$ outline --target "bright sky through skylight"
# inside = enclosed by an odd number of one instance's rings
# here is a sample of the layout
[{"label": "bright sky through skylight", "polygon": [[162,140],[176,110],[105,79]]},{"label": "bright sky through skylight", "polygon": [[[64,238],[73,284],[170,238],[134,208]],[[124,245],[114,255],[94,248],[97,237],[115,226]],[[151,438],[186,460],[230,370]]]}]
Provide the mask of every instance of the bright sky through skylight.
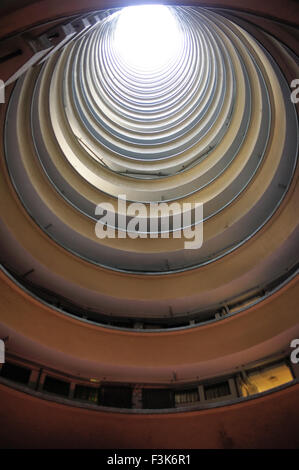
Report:
[{"label": "bright sky through skylight", "polygon": [[162,5],[143,5],[124,8],[121,12],[117,24],[115,33],[114,44],[117,52],[123,61],[132,67],[145,71],[150,72],[167,64],[168,62],[176,57],[182,45],[182,36],[177,21],[170,8]]}]

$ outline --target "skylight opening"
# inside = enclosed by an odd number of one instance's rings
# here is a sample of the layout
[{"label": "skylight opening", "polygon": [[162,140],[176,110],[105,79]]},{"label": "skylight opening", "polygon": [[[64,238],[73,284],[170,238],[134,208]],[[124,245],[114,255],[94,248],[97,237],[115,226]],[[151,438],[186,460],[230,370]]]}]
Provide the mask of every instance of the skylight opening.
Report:
[{"label": "skylight opening", "polygon": [[142,5],[138,6],[127,7],[122,10],[118,18],[114,35],[114,47],[116,53],[123,63],[132,68],[145,72],[153,72],[166,66],[175,59],[179,55],[182,45],[182,34],[177,20],[171,8],[163,5]]}]

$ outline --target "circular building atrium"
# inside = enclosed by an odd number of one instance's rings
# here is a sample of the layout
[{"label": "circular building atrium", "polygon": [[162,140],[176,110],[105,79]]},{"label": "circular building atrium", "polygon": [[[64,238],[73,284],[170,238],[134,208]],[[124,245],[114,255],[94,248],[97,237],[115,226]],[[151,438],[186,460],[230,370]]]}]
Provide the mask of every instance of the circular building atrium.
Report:
[{"label": "circular building atrium", "polygon": [[[271,7],[256,1],[213,0],[132,6],[120,1],[16,0],[0,6],[0,186],[1,196],[0,345],[4,352],[0,366],[1,447],[197,449],[202,448],[298,448],[299,311],[298,307],[299,217],[298,207],[299,15],[294,1],[272,1]],[[150,210],[158,207],[157,220]]]}]

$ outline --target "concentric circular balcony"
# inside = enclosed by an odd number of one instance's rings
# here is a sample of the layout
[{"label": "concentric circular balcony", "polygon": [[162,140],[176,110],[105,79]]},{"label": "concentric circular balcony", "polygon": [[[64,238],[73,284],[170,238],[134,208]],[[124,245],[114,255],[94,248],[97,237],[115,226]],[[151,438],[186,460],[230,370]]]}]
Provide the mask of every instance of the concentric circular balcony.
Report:
[{"label": "concentric circular balcony", "polygon": [[[123,12],[116,11],[21,78],[14,89],[6,116],[5,147],[8,172],[21,203],[33,220],[25,240],[20,237],[19,228],[12,220],[7,220],[3,229],[5,248],[4,264],[19,275],[30,272],[30,284],[71,300],[78,309],[82,307],[104,316],[147,318],[187,317],[195,314],[198,319],[206,319],[208,310],[213,316],[228,303],[238,303],[238,298],[264,298],[272,285],[293,276],[298,262],[295,247],[298,242],[297,218],[293,208],[295,194],[291,188],[297,160],[298,144],[297,114],[291,101],[289,86],[274,58],[243,28],[215,12],[193,7],[156,7],[165,9],[177,31],[177,43],[172,56],[166,63],[148,70],[126,62],[122,56],[116,39]],[[130,202],[159,203],[181,203],[173,211],[180,217],[182,204],[201,202],[204,210],[203,245],[198,250],[185,249],[184,240],[159,233],[152,239],[150,213],[146,216],[147,238],[98,239],[95,230],[97,220],[96,207],[99,203],[111,203],[117,214],[116,229],[120,218],[133,219],[124,211]],[[113,284],[121,275],[125,289],[116,293]],[[58,249],[62,256],[59,264],[49,251]],[[44,247],[41,251],[36,241],[42,230]],[[126,196],[127,202],[120,207],[117,199]],[[76,273],[80,263],[80,278]]]},{"label": "concentric circular balcony", "polygon": [[[298,36],[292,3],[286,0],[287,9],[275,0],[268,6],[258,1],[244,2],[242,11],[234,9],[238,1],[206,0],[207,7],[175,5],[103,10],[94,10],[111,6],[106,1],[26,0],[22,10],[0,15],[0,78],[5,81],[5,104],[0,81],[0,197],[1,203],[0,346],[5,353],[5,364],[0,366],[0,396],[5,408],[0,442],[28,442],[76,446],[142,446],[149,441],[156,448],[215,446],[289,446],[298,441],[295,431],[299,368],[293,359],[298,336],[298,244],[299,238],[298,187],[298,104],[291,97],[294,77],[298,77]],[[108,228],[117,238],[98,238],[99,204],[113,217]],[[185,231],[190,235],[203,228],[203,244],[187,249]],[[138,237],[132,237],[132,222],[142,204]],[[153,222],[152,205],[160,205],[158,225]],[[196,219],[195,204],[203,204],[203,221]],[[281,427],[290,428],[282,437]],[[86,437],[79,429],[90,429]],[[123,426],[130,431],[124,439]]]}]

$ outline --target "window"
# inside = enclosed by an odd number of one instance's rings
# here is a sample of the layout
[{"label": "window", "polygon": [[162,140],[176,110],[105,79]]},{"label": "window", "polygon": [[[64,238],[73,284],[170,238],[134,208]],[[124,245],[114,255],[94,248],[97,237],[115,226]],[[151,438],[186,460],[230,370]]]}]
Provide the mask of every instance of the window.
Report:
[{"label": "window", "polygon": [[7,362],[3,364],[0,374],[2,377],[18,383],[24,384],[28,384],[31,372],[31,370],[25,367]]},{"label": "window", "polygon": [[226,382],[216,383],[218,384],[209,385],[204,387],[205,395],[205,399],[208,400],[212,400],[227,396],[231,394],[229,384],[226,380]]},{"label": "window", "polygon": [[263,392],[279,386],[292,381],[293,377],[292,373],[289,367],[285,362],[281,362],[267,366],[261,367],[252,371],[247,372],[247,378],[240,381],[240,387],[242,396],[248,396],[254,394]]},{"label": "window", "polygon": [[163,409],[172,408],[175,406],[174,399],[174,391],[167,389],[143,389],[142,393],[143,407],[145,409]]},{"label": "window", "polygon": [[97,388],[84,386],[82,385],[76,385],[75,392],[75,396],[74,394],[75,399],[77,399],[95,403],[99,403],[98,402],[99,389]]},{"label": "window", "polygon": [[101,390],[101,400],[100,404],[104,406],[120,408],[132,408],[132,389],[129,387],[105,386]]},{"label": "window", "polygon": [[176,391],[175,394],[175,404],[177,405],[181,405],[193,403],[199,401],[199,396],[198,389],[193,389],[181,391]]},{"label": "window", "polygon": [[43,390],[47,391],[47,392],[55,394],[64,396],[68,396],[69,395],[70,383],[48,376],[46,378],[43,386]]}]

